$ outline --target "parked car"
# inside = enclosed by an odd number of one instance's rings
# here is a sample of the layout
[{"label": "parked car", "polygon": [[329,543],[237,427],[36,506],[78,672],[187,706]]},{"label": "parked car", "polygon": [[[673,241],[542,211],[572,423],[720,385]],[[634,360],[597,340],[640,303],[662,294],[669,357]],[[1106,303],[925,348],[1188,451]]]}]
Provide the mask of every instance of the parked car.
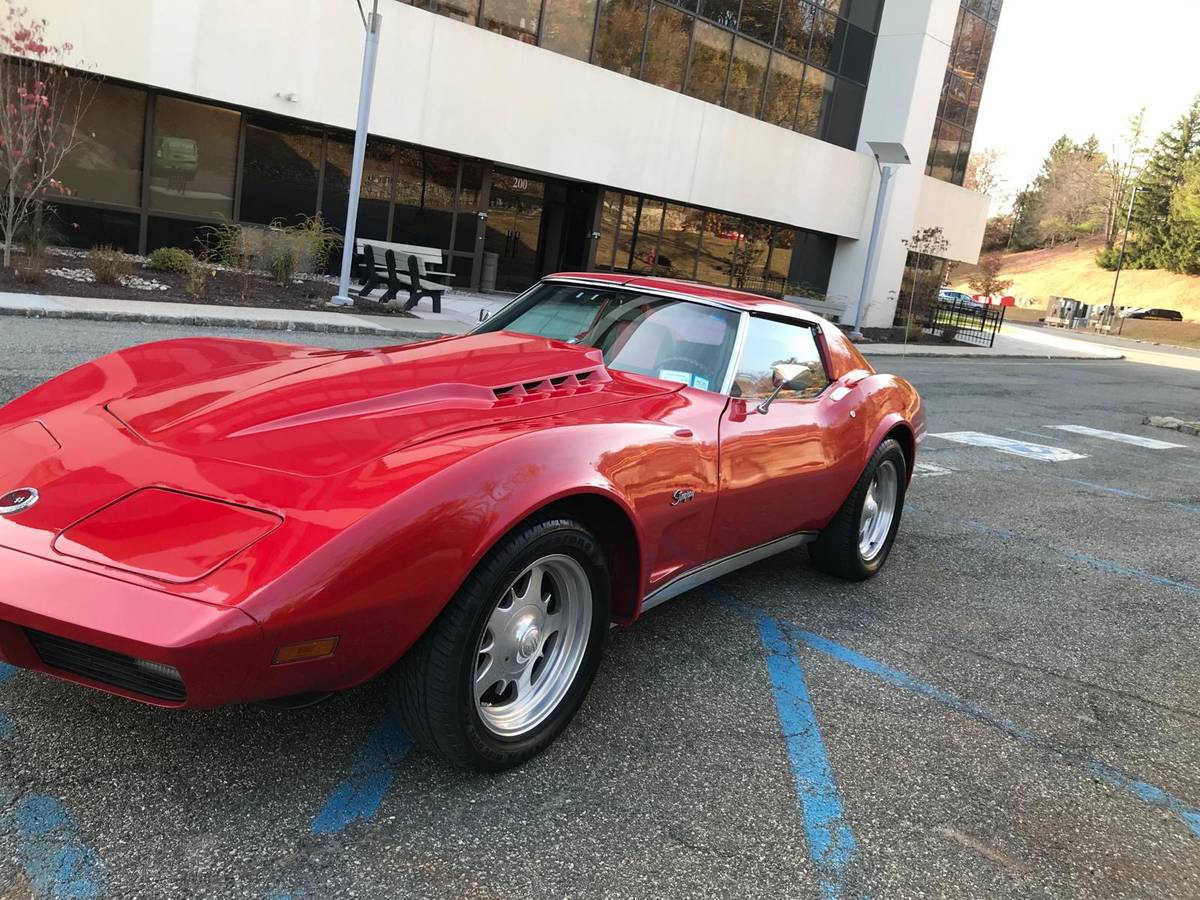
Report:
[{"label": "parked car", "polygon": [[1183,321],[1182,313],[1176,310],[1159,308],[1133,308],[1122,312],[1121,317],[1131,319],[1157,319],[1171,321]]},{"label": "parked car", "polygon": [[926,418],[916,390],[901,378],[876,372],[836,327],[783,301],[663,279],[591,274],[548,277],[465,336],[402,346],[340,351],[265,342],[194,337],[131,347],[69,371],[0,408],[0,659],[158,707],[207,707],[258,700],[300,705],[388,672],[395,701],[413,738],[455,764],[487,770],[516,765],[547,746],[577,712],[597,671],[610,624],[631,625],[646,611],[711,579],[802,544],[818,569],[854,581],[877,574],[892,548]]},{"label": "parked car", "polygon": [[945,289],[940,289],[938,295],[938,303],[947,306],[954,307],[956,311],[964,312],[969,315],[982,317],[986,315],[986,304],[976,300],[973,296],[960,291]]}]

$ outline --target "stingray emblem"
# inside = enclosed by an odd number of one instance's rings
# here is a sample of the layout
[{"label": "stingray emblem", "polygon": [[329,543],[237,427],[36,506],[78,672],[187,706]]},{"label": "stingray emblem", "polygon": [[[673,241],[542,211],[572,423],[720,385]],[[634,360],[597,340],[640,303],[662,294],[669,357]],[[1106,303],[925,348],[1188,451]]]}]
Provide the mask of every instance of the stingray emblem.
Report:
[{"label": "stingray emblem", "polygon": [[694,491],[690,489],[679,489],[674,492],[671,505],[676,506],[691,501],[695,495]]},{"label": "stingray emblem", "polygon": [[31,488],[21,488],[9,492],[0,497],[0,516],[14,515],[29,509],[37,503],[39,498],[38,490]]}]

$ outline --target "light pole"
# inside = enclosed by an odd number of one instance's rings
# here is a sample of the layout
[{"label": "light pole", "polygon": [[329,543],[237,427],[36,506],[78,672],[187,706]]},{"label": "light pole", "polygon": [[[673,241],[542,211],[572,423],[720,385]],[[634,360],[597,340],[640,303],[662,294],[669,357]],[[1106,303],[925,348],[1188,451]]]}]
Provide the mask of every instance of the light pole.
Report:
[{"label": "light pole", "polygon": [[1133,208],[1139,186],[1135,184],[1131,195],[1120,253],[1107,313],[1108,326],[1111,334],[1111,324],[1113,319],[1116,293],[1124,261]]},{"label": "light pole", "polygon": [[880,184],[877,196],[871,233],[869,240],[859,300],[856,308],[854,327],[849,337],[859,339],[863,337],[861,327],[870,292],[874,281],[874,269],[880,235],[881,226],[885,210],[889,184],[897,166],[909,164],[911,160],[902,144],[890,142],[875,142],[867,141],[872,151],[880,173]]},{"label": "light pole", "polygon": [[377,12],[378,0],[374,0],[371,13],[363,19],[366,31],[358,107],[356,131],[352,157],[352,168],[338,292],[330,301],[333,306],[350,306],[354,302],[349,296],[349,281],[353,258],[357,216],[365,154],[370,110],[382,17]]}]

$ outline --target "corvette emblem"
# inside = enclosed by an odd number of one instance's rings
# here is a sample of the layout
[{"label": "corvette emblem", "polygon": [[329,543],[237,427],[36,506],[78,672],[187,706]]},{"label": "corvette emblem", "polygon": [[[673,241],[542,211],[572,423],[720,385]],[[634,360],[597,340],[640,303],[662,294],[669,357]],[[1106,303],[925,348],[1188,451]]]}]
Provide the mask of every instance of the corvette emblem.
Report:
[{"label": "corvette emblem", "polygon": [[35,488],[21,488],[9,492],[0,497],[0,516],[14,515],[29,509],[38,502],[39,494]]},{"label": "corvette emblem", "polygon": [[694,491],[690,489],[679,489],[674,492],[671,505],[676,506],[692,500],[695,495]]}]

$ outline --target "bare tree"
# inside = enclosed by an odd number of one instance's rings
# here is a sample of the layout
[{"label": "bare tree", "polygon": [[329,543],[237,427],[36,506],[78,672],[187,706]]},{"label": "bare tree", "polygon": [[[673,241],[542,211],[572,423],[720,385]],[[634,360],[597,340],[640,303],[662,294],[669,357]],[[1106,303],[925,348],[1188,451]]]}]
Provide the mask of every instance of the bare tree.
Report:
[{"label": "bare tree", "polygon": [[3,241],[3,266],[10,267],[13,244],[19,232],[32,220],[47,196],[69,194],[69,189],[56,176],[63,162],[82,139],[79,124],[95,92],[96,76],[68,69],[66,63],[73,50],[71,43],[55,45],[46,42],[46,20],[30,19],[27,10],[9,5],[0,27],[0,104],[0,180],[4,185],[0,200],[0,237]]},{"label": "bare tree", "polygon": [[1000,278],[1000,274],[1003,264],[1003,258],[998,254],[989,254],[980,258],[976,271],[969,276],[967,282],[969,287],[978,294],[988,296],[1001,295],[1013,285],[1013,280]]},{"label": "bare tree", "polygon": [[989,195],[1000,201],[1005,181],[999,170],[998,164],[1002,154],[997,148],[987,148],[970,153],[963,186],[968,189]]},{"label": "bare tree", "polygon": [[1106,247],[1111,249],[1121,228],[1122,213],[1128,202],[1131,190],[1140,173],[1148,148],[1145,144],[1144,120],[1145,112],[1144,107],[1129,119],[1126,133],[1122,140],[1114,145],[1107,171],[1108,179],[1108,195],[1104,234]]},{"label": "bare tree", "polygon": [[1103,153],[1098,151],[1094,138],[1084,144],[1070,146],[1052,158],[1043,182],[1039,211],[1038,233],[1042,240],[1052,246],[1063,241],[1099,231],[1103,225],[1107,199],[1106,175],[1107,161]]},{"label": "bare tree", "polygon": [[917,230],[909,239],[902,241],[908,249],[907,268],[911,273],[908,295],[906,328],[913,328],[913,323],[924,317],[932,305],[942,284],[943,268],[940,264],[949,246],[949,241],[939,225]]}]

